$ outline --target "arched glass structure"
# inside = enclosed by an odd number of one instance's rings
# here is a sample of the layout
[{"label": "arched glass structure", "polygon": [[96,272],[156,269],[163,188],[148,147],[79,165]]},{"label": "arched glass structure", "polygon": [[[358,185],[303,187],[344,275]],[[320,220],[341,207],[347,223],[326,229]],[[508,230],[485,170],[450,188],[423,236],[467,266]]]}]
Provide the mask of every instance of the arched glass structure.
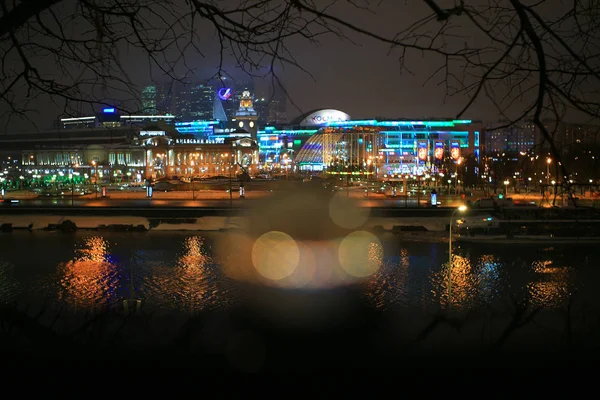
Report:
[{"label": "arched glass structure", "polygon": [[329,127],[322,129],[307,140],[296,156],[296,165],[301,170],[324,170],[330,173],[350,172],[355,173],[372,173],[376,164],[379,149],[383,144],[383,135],[379,134],[379,129],[370,127]]}]

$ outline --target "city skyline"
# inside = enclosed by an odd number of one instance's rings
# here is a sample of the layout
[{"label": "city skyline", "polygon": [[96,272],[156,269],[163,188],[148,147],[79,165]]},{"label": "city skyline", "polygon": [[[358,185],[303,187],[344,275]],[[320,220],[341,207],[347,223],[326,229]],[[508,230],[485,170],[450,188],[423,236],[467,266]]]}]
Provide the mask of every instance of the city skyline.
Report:
[{"label": "city skyline", "polygon": [[[287,118],[291,119],[312,109],[325,108],[339,109],[358,119],[365,117],[392,118],[464,118],[493,121],[501,117],[497,107],[488,97],[498,99],[506,95],[506,84],[495,86],[494,92],[479,96],[473,103],[469,104],[474,88],[468,89],[476,80],[465,82],[455,81],[463,68],[460,63],[445,71],[443,61],[437,51],[444,51],[449,44],[436,44],[432,52],[411,50],[411,41],[405,37],[407,55],[403,53],[403,47],[389,44],[400,27],[408,26],[432,13],[432,6],[426,2],[409,4],[405,2],[384,2],[367,10],[363,6],[349,7],[339,4],[327,11],[346,23],[360,28],[365,34],[351,28],[345,29],[340,37],[331,30],[310,40],[301,40],[296,35],[287,42],[281,56],[288,58],[288,63],[257,61],[252,65],[242,63],[248,72],[268,86],[279,81],[273,80],[272,73],[280,81],[288,96]],[[249,77],[239,69],[240,59],[232,56],[230,47],[222,55],[218,38],[214,36],[210,24],[196,27],[203,48],[170,48],[160,55],[166,60],[183,56],[183,61],[170,69],[169,64],[149,66],[149,56],[139,48],[116,45],[114,57],[128,84],[114,85],[117,90],[110,92],[111,82],[96,81],[90,89],[94,99],[128,109],[139,109],[131,103],[140,101],[130,93],[137,93],[150,82],[169,82],[168,75],[187,80],[202,80],[224,75],[238,78]],[[31,121],[42,127],[65,109],[59,98],[50,102],[46,99],[24,98],[30,112],[12,119],[6,130],[31,131]],[[483,50],[487,45],[478,37],[476,28],[467,26],[466,21],[464,26],[459,23],[453,24],[457,37],[448,34],[448,40],[455,40],[455,46]],[[532,99],[525,93],[509,103],[515,111],[523,110]],[[92,105],[83,103],[79,106],[70,103],[70,114],[87,114]],[[61,66],[52,67],[56,61],[44,66],[59,79]],[[540,11],[548,19],[561,10],[550,10],[546,7]],[[413,39],[415,46],[428,37],[426,30]],[[24,93],[26,86],[14,88],[17,98]],[[573,122],[585,122],[586,118],[572,117]],[[452,12],[451,5],[442,2],[439,7],[447,7]],[[461,109],[470,104],[469,108],[461,115]],[[4,103],[0,113],[8,110]],[[431,27],[436,29],[436,22],[431,22]],[[460,43],[462,36],[467,42]]]}]

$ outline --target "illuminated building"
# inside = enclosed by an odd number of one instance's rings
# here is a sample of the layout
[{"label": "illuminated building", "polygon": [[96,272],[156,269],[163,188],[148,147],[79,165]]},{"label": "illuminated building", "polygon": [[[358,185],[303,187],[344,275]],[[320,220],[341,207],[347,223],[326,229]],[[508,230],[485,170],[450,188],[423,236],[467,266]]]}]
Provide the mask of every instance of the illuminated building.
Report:
[{"label": "illuminated building", "polygon": [[299,170],[314,171],[321,171],[325,170],[329,173],[338,173],[351,172],[357,174],[374,174],[377,164],[376,160],[379,153],[379,149],[383,144],[383,138],[377,127],[328,127],[320,129],[318,133],[311,136],[298,152],[294,160]]},{"label": "illuminated building", "polygon": [[75,129],[90,128],[94,128],[98,126],[98,118],[95,116],[85,116],[81,117],[60,118],[60,129]]},{"label": "illuminated building", "polygon": [[444,161],[449,159],[455,163],[461,158],[472,155],[478,160],[480,156],[480,134],[483,130],[482,123],[466,120],[354,120],[347,114],[335,109],[322,109],[309,112],[297,118],[288,126],[266,127],[258,132],[261,165],[268,167],[280,163],[282,153],[292,157],[296,170],[303,171],[324,171],[336,164],[332,160],[341,159],[353,168],[363,168],[371,162],[371,168],[380,175],[414,174],[419,175],[440,169]]},{"label": "illuminated building", "polygon": [[214,135],[215,129],[220,126],[220,121],[216,120],[195,120],[197,121],[179,122],[175,122],[175,128],[179,133],[193,135],[198,138],[208,138]]},{"label": "illuminated building", "polygon": [[238,128],[245,130],[249,132],[251,138],[256,139],[257,137],[257,132],[258,128],[257,123],[258,116],[256,112],[253,107],[253,100],[249,91],[244,91],[240,98],[240,104],[238,109],[235,114],[235,117],[232,121],[236,124]]},{"label": "illuminated building", "polygon": [[169,84],[153,84],[144,87],[141,92],[142,108],[141,114],[157,115],[166,114],[172,114],[174,110],[173,103],[174,98],[176,97],[173,89],[173,85]]},{"label": "illuminated building", "polygon": [[179,119],[184,121],[195,120],[209,120],[213,118],[214,110],[213,111],[215,91],[213,86],[207,83],[195,83],[193,84],[185,85],[178,90],[177,96],[175,113]]},{"label": "illuminated building", "polygon": [[172,124],[175,120],[175,116],[170,114],[160,115],[121,115],[118,110],[112,107],[106,107],[98,114],[91,116],[61,118],[59,127],[62,129],[78,129],[103,127],[108,128],[114,128],[122,126],[144,126],[153,123],[161,123]]},{"label": "illuminated building", "polygon": [[97,170],[110,181],[131,181],[145,178],[180,177],[208,177],[216,175],[224,175],[231,170],[234,174],[240,172],[240,165],[251,168],[258,163],[258,146],[254,140],[244,138],[199,139],[189,135],[183,135],[167,125],[166,130],[145,130],[135,127],[104,127],[91,129],[12,134],[8,134],[0,136],[0,157],[4,159],[10,157],[23,172],[36,175],[54,175],[75,174],[90,177],[92,169]]},{"label": "illuminated building", "polygon": [[175,116],[170,114],[163,115],[121,115],[119,118],[120,122],[119,126],[126,126],[130,125],[137,126],[143,126],[147,125],[151,123],[161,123],[172,124],[175,120]]},{"label": "illuminated building", "polygon": [[[482,138],[482,153],[489,155],[500,153],[507,153],[511,154],[528,153],[532,150],[537,143],[540,143],[538,131],[532,121],[524,121],[517,124],[499,129],[487,129]],[[499,121],[493,125],[498,126],[507,125],[509,121]]]}]

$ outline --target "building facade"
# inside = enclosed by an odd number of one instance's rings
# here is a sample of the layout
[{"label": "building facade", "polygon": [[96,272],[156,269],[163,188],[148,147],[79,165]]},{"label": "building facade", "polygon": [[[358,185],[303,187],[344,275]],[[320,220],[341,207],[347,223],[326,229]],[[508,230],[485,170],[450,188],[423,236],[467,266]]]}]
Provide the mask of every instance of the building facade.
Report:
[{"label": "building facade", "polygon": [[258,163],[258,147],[255,141],[249,138],[213,140],[207,139],[198,139],[190,135],[183,135],[174,130],[145,130],[134,127],[121,127],[119,128],[102,128],[26,134],[8,134],[0,136],[0,159],[12,159],[14,168],[18,167],[22,174],[33,174],[37,176],[54,175],[64,176],[73,174],[93,180],[128,182],[139,181],[147,179],[175,178],[180,177],[199,178],[238,173],[244,168],[251,171]]},{"label": "building facade", "polygon": [[484,126],[481,122],[468,120],[354,120],[347,114],[339,110],[331,109],[322,109],[309,112],[295,119],[293,125],[273,127],[268,126],[258,132],[261,165],[268,169],[281,165],[283,155],[288,160],[292,159],[297,171],[325,171],[332,166],[332,159],[346,159],[352,165],[374,165],[379,176],[405,174],[423,175],[442,171],[449,163],[459,163],[463,158],[472,156],[477,162],[480,157],[480,136]]}]

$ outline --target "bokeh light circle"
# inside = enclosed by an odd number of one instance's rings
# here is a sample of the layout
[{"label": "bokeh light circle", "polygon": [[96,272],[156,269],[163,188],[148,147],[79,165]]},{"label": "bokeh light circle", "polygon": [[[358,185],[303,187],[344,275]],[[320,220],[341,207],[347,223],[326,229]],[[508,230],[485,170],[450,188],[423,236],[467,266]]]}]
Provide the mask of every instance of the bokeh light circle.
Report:
[{"label": "bokeh light circle", "polygon": [[355,229],[364,225],[369,217],[370,209],[366,207],[360,207],[358,203],[354,200],[341,193],[338,193],[332,197],[329,203],[329,214],[331,219],[337,226],[348,229]]},{"label": "bokeh light circle", "polygon": [[383,257],[383,248],[380,241],[376,236],[369,232],[363,231],[355,231],[346,236],[341,242],[338,249],[338,255],[340,264],[347,273],[355,277],[366,277],[371,275],[378,271],[381,266]]},{"label": "bokeh light circle", "polygon": [[254,266],[259,273],[265,277],[272,280],[281,280],[291,275],[297,267],[299,262],[300,253],[298,245],[294,239],[286,233],[278,231],[270,231],[260,236],[254,243],[252,250],[252,261]]}]

